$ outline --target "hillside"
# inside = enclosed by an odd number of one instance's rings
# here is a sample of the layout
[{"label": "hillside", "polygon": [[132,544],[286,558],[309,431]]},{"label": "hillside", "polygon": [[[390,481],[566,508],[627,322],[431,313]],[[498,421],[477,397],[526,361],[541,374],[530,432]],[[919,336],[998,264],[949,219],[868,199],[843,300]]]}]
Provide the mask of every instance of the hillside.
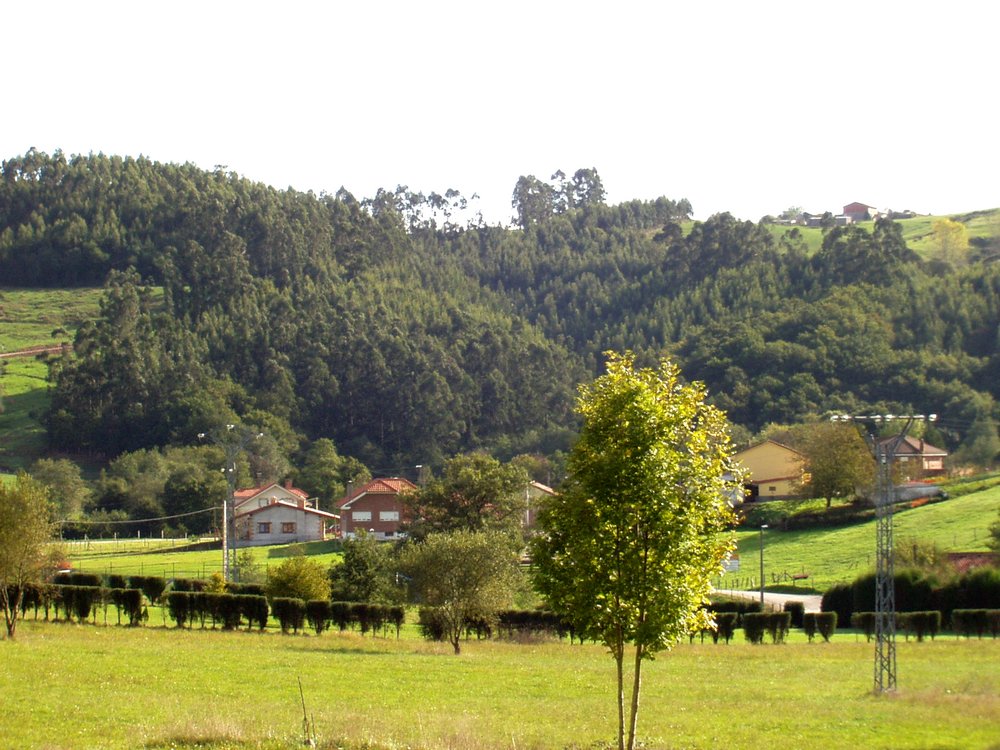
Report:
[{"label": "hillside", "polygon": [[[926,242],[922,220],[836,228],[820,235],[792,237],[722,214],[691,224],[686,200],[635,201],[606,206],[596,173],[583,169],[590,189],[570,194],[557,184],[541,206],[529,192],[519,196],[521,227],[457,226],[450,218],[462,196],[383,191],[371,198],[280,191],[222,172],[106,156],[52,157],[33,151],[0,166],[0,277],[11,300],[24,289],[108,286],[102,315],[76,332],[75,356],[53,359],[49,407],[35,401],[30,410],[47,425],[48,449],[111,458],[125,451],[191,443],[211,426],[239,419],[267,431],[288,460],[324,436],[378,473],[401,473],[416,464],[435,465],[456,452],[484,448],[504,458],[524,451],[551,454],[567,448],[574,429],[574,387],[600,370],[604,350],[632,348],[643,363],[669,352],[689,378],[702,380],[744,436],[770,423],[817,419],[830,410],[935,411],[943,415],[935,439],[953,450],[971,442],[977,425],[993,424],[1000,387],[997,335],[1000,328],[1000,267],[987,261],[995,212],[969,215],[969,235],[980,240],[963,263],[951,266],[909,246]],[[79,325],[79,314],[68,314],[65,323],[39,322],[34,334],[4,330],[4,347]]]}]

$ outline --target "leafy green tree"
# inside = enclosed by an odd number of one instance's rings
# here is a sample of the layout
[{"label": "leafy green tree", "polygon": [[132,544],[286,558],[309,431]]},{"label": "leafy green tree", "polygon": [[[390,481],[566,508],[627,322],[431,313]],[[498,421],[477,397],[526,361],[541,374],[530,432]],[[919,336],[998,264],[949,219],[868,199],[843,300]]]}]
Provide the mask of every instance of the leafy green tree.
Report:
[{"label": "leafy green tree", "polygon": [[42,582],[51,570],[53,561],[48,544],[53,536],[53,527],[50,520],[50,504],[45,486],[21,471],[13,483],[0,482],[0,602],[4,613],[7,637],[14,639],[25,586]]},{"label": "leafy green tree", "polygon": [[935,248],[935,255],[937,259],[956,267],[963,265],[967,262],[969,253],[969,242],[967,228],[963,223],[946,218],[940,218],[932,221],[932,242]]},{"label": "leafy green tree", "polygon": [[391,545],[378,543],[374,536],[361,531],[357,536],[344,540],[343,561],[330,569],[331,595],[333,600],[338,601],[381,603],[390,603],[398,598],[398,590],[395,584],[394,560]]},{"label": "leafy green tree", "polygon": [[39,482],[47,487],[55,512],[60,520],[72,520],[77,519],[90,502],[91,492],[89,485],[83,478],[79,466],[68,459],[54,459],[42,458],[34,462],[30,468],[30,475]]},{"label": "leafy green tree", "polygon": [[498,612],[511,605],[520,575],[516,552],[508,536],[492,531],[477,532],[462,530],[449,533],[432,533],[421,543],[410,545],[401,553],[400,569],[408,578],[412,602],[436,608],[446,638],[458,655],[461,650],[461,638],[467,622],[473,619],[495,620]]},{"label": "leafy green tree", "polygon": [[834,498],[841,499],[863,495],[874,486],[876,466],[869,449],[854,424],[830,423],[821,423],[810,426],[802,447],[806,460],[806,472],[808,476],[804,486],[810,498],[825,498],[829,508]]},{"label": "leafy green tree", "polygon": [[332,440],[328,438],[322,438],[312,442],[303,459],[302,467],[297,476],[296,483],[311,496],[320,498],[326,508],[344,495],[348,483],[353,482],[355,486],[359,486],[371,480],[371,473],[360,461],[352,457],[341,456]]},{"label": "leafy green tree", "polygon": [[[699,384],[684,384],[676,367],[664,359],[656,369],[637,369],[632,354],[610,354],[606,374],[581,389],[578,408],[584,422],[568,461],[569,476],[560,494],[550,499],[539,515],[541,533],[532,544],[538,589],[555,611],[567,617],[580,635],[602,641],[612,654],[616,664],[619,748],[635,748],[642,662],[709,624],[704,609],[712,582],[733,542],[724,531],[733,518],[727,498],[740,487],[733,462],[724,413],[705,403],[705,388]],[[628,646],[634,647],[631,692],[626,726],[625,659]]]},{"label": "leafy green tree", "polygon": [[267,594],[270,599],[279,598],[297,598],[305,601],[330,598],[330,582],[325,568],[318,562],[303,555],[296,555],[288,558],[276,567],[269,570],[266,585]]},{"label": "leafy green tree", "polygon": [[520,528],[525,507],[525,493],[529,478],[525,469],[517,463],[504,464],[485,453],[478,452],[453,457],[445,464],[443,477],[433,479],[415,492],[410,493],[403,498],[414,520],[408,524],[407,531],[413,537],[419,539],[432,532],[497,530],[516,536]]}]

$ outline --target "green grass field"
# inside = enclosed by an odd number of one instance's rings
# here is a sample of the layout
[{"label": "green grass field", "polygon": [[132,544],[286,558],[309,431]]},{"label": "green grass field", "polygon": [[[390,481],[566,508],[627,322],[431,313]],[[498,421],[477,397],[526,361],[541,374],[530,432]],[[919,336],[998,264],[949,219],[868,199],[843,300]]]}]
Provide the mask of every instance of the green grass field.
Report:
[{"label": "green grass field", "polygon": [[[592,748],[608,746],[615,731],[612,661],[600,646],[562,643],[469,642],[457,658],[447,645],[406,638],[363,637],[355,633],[287,636],[277,634],[60,624],[26,621],[15,641],[0,642],[0,693],[3,697],[4,746],[20,748],[289,748],[301,746],[303,717],[299,680],[320,747],[347,750],[461,748]],[[836,634],[830,644],[794,642],[778,646],[684,644],[646,664],[638,732],[646,748],[758,748],[764,746],[846,748],[989,748],[1000,740],[1000,640],[945,640],[898,643],[898,693],[890,697],[871,694],[874,647],[855,635]]]},{"label": "green grass field", "polygon": [[[114,541],[67,541],[62,544],[75,571],[105,575],[109,574],[159,576],[166,578],[199,578],[206,579],[216,572],[222,573],[222,548],[191,551],[179,551],[174,548],[179,544],[185,544],[186,540],[172,541],[123,539]],[[337,541],[330,541],[250,548],[255,570],[261,579],[266,578],[268,568],[280,564],[283,559],[295,554],[304,554],[326,566],[342,558]]]},{"label": "green grass field", "polygon": [[[821,592],[834,583],[847,582],[874,568],[875,535],[874,521],[849,526],[783,532],[772,528],[764,531],[766,585],[788,585],[790,576],[805,573],[810,576],[796,584],[804,589]],[[916,508],[899,510],[894,517],[894,537],[897,543],[914,540],[936,544],[943,551],[986,551],[987,529],[997,520],[1000,507],[1000,486],[987,490]],[[753,588],[759,585],[760,530],[742,530],[737,533],[741,570],[718,578],[717,588]]]},{"label": "green grass field", "polygon": [[72,341],[76,331],[84,322],[97,318],[99,311],[99,303],[103,290],[99,288],[67,289],[22,289],[0,288],[0,351],[12,351],[35,346],[58,344],[64,341]]}]

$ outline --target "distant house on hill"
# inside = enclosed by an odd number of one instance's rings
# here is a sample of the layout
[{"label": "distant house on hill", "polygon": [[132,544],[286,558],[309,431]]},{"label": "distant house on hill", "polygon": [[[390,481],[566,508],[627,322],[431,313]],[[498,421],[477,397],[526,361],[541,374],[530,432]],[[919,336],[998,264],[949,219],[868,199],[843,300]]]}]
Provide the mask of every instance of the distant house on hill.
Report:
[{"label": "distant house on hill", "polygon": [[[904,481],[911,481],[940,475],[945,472],[944,460],[949,455],[947,450],[935,447],[921,439],[907,435],[895,450],[895,460]],[[896,438],[888,438],[880,442],[885,445]]]},{"label": "distant house on hill", "polygon": [[372,534],[376,539],[383,540],[393,539],[399,536],[401,524],[406,520],[406,509],[399,496],[414,491],[418,488],[411,481],[401,478],[379,478],[371,481],[356,490],[349,488],[347,494],[335,504],[340,513],[341,535],[345,538],[353,538],[360,531]]},{"label": "distant house on hill", "polygon": [[742,465],[748,472],[745,482],[749,501],[769,499],[785,499],[801,496],[801,488],[804,482],[806,460],[802,453],[773,440],[767,440],[735,454],[734,459]]},{"label": "distant house on hill", "polygon": [[316,541],[321,541],[327,538],[328,529],[335,526],[338,520],[337,515],[316,509],[304,491],[294,487],[289,482],[282,486],[275,484],[241,490],[234,493],[234,520],[238,547]]},{"label": "distant house on hill", "polygon": [[837,218],[843,217],[850,223],[869,220],[874,220],[892,214],[888,209],[878,209],[872,206],[858,202],[853,202],[844,206],[841,216]]},{"label": "distant house on hill", "polygon": [[537,481],[531,480],[527,485],[525,491],[525,498],[526,504],[522,526],[526,529],[533,529],[535,525],[539,508],[544,502],[546,498],[552,497],[557,494],[552,488]]}]

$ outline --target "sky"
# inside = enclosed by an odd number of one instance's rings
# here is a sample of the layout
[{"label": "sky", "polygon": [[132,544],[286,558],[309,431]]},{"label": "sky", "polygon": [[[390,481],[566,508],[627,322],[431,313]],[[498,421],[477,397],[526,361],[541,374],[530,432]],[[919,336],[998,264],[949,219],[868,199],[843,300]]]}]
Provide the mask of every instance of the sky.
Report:
[{"label": "sky", "polygon": [[1000,206],[996,31],[1000,26],[1000,4],[953,2],[706,2],[549,0],[381,2],[218,1],[66,2],[36,0],[0,6],[0,59],[6,85],[0,117],[0,160],[28,151],[118,154],[226,170],[280,188],[333,193],[343,186],[360,199],[403,184],[415,191],[480,195],[475,204],[489,224],[510,222],[512,190],[521,174],[548,181],[554,172],[596,168],[611,204],[633,199],[689,199],[699,220],[724,211],[753,221],[795,206],[818,214],[857,201],[878,207],[945,215]]}]

